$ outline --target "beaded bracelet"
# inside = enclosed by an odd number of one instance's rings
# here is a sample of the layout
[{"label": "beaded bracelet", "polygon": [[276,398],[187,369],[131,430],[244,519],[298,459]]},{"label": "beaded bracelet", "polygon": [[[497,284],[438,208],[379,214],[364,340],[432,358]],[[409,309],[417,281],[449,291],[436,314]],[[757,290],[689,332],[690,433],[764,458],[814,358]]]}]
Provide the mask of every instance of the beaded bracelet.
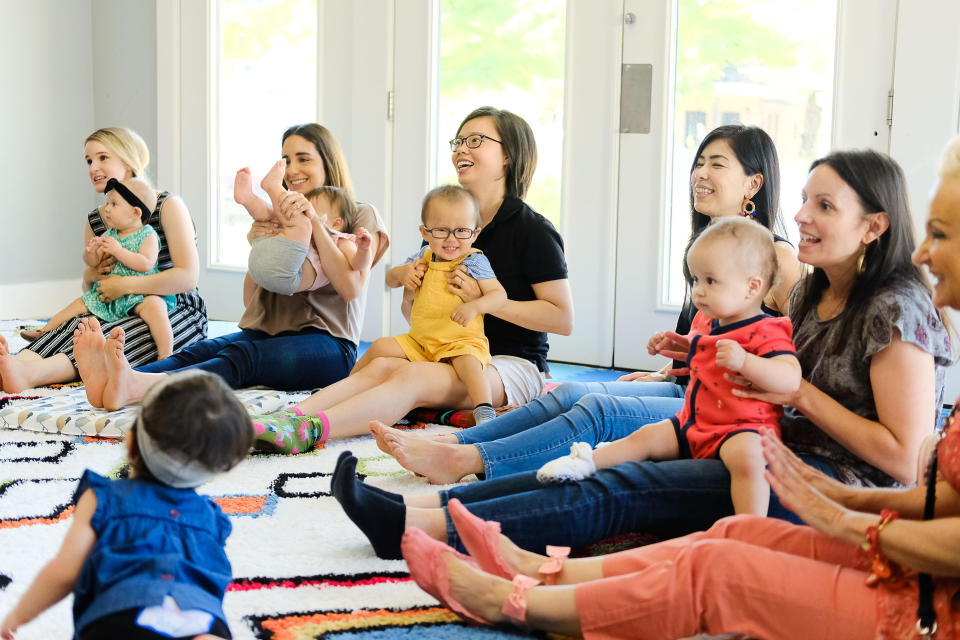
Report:
[{"label": "beaded bracelet", "polygon": [[900,516],[897,511],[883,509],[881,513],[879,522],[866,528],[865,541],[861,543],[861,547],[873,556],[872,567],[872,572],[866,579],[866,584],[872,586],[881,580],[890,579],[893,574],[891,563],[880,550],[878,538],[881,531],[891,522]]}]

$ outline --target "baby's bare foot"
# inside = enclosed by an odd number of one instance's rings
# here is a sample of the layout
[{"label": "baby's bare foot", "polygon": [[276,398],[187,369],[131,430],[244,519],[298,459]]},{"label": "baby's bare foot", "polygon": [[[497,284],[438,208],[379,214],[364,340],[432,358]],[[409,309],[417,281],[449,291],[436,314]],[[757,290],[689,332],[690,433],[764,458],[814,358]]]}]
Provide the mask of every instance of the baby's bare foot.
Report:
[{"label": "baby's bare foot", "polygon": [[107,369],[104,351],[105,340],[98,321],[95,317],[83,318],[74,333],[74,355],[79,373],[85,387],[86,396],[91,406],[99,408],[103,407],[103,391],[107,378]]},{"label": "baby's bare foot", "polygon": [[283,187],[283,180],[286,169],[286,160],[280,159],[273,165],[261,181],[261,187],[270,197],[275,211],[278,211],[278,203],[285,190]]},{"label": "baby's bare foot", "polygon": [[256,199],[253,188],[252,176],[249,167],[244,167],[237,172],[234,185],[234,199],[237,203],[247,207],[251,204],[251,201]]}]

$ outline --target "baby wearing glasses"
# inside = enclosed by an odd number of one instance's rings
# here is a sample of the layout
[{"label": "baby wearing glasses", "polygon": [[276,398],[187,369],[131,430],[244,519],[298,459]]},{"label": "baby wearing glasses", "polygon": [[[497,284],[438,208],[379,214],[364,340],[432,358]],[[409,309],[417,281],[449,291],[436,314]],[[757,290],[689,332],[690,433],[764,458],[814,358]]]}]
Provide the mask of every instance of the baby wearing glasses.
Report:
[{"label": "baby wearing glasses", "polygon": [[372,235],[362,226],[353,233],[342,233],[343,229],[353,229],[357,215],[357,208],[345,191],[334,186],[321,186],[305,194],[308,205],[295,203],[285,208],[281,206],[281,200],[286,192],[283,185],[284,160],[279,160],[261,181],[261,186],[271,199],[270,205],[253,194],[249,169],[245,168],[238,172],[234,188],[234,197],[256,221],[274,221],[281,225],[279,234],[258,237],[252,240],[248,261],[248,271],[252,280],[266,290],[285,295],[320,289],[331,282],[322,265],[320,246],[325,245],[327,250],[340,250],[352,270],[359,271],[370,267],[373,257],[370,250]]},{"label": "baby wearing glasses", "polygon": [[[482,314],[498,311],[505,303],[508,295],[497,279],[487,258],[472,246],[479,231],[481,220],[477,203],[467,190],[459,186],[441,186],[430,191],[422,202],[420,232],[427,245],[401,265],[386,271],[386,284],[392,288],[404,287],[404,309],[409,308],[411,328],[408,334],[379,339],[372,344],[365,359],[383,356],[404,358],[411,361],[449,362],[467,389],[475,408],[473,412],[477,425],[495,417],[489,386],[484,376],[484,368],[492,361],[488,341],[484,333]],[[447,275],[463,264],[468,275],[477,280],[482,295],[467,303],[448,289]]]}]

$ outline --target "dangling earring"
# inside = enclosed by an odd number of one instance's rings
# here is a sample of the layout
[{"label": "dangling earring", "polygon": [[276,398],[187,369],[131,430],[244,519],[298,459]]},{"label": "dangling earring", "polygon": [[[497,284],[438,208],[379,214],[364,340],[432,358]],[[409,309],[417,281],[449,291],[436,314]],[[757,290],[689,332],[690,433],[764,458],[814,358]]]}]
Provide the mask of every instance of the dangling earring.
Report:
[{"label": "dangling earring", "polygon": [[740,215],[746,218],[755,219],[756,217],[756,208],[754,203],[751,199],[747,198],[742,206],[742,210]]},{"label": "dangling earring", "polygon": [[866,249],[864,252],[860,254],[857,260],[856,265],[856,272],[858,276],[863,274],[866,270],[865,263],[865,257]]}]

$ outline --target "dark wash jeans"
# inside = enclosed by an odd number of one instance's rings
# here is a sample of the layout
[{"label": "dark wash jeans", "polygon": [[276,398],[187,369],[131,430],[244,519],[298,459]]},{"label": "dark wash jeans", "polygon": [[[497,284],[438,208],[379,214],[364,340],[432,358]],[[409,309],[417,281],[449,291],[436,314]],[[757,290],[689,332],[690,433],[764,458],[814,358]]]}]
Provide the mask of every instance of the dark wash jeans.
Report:
[{"label": "dark wash jeans", "polygon": [[171,373],[186,369],[197,368],[220,375],[233,388],[261,385],[280,390],[303,390],[327,386],[347,376],[356,362],[356,345],[348,340],[334,337],[319,329],[307,329],[296,332],[287,332],[273,336],[258,330],[244,329],[238,332],[215,338],[199,341],[165,359],[138,368],[137,371],[151,373]]},{"label": "dark wash jeans", "polygon": [[[522,548],[542,554],[547,544],[577,548],[618,534],[649,533],[667,537],[674,537],[709,528],[717,519],[734,514],[730,493],[730,476],[721,460],[696,459],[658,462],[630,462],[598,470],[596,474],[580,482],[543,485],[536,480],[536,472],[527,472],[457,487],[439,492],[443,506],[452,498],[458,498],[474,514],[484,519],[500,521],[502,533]],[[768,516],[799,523],[798,517],[781,505],[772,492]],[[802,456],[804,462],[833,477],[837,476],[833,466],[827,459],[815,456]],[[463,546],[448,515],[448,543],[462,550]]]}]

